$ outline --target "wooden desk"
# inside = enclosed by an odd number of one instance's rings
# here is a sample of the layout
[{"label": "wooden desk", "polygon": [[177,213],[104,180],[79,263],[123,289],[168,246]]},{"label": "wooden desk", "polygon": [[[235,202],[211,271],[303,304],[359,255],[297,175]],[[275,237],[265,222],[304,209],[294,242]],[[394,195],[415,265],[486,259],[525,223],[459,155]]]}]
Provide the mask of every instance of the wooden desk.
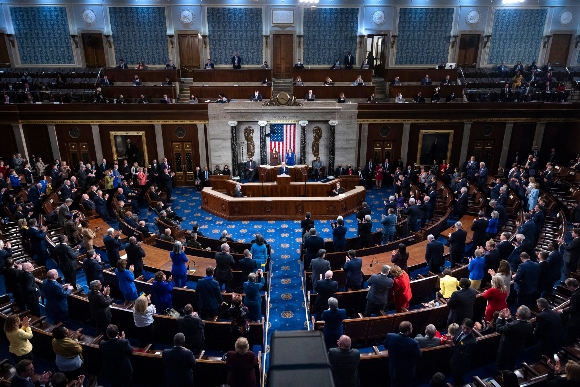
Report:
[{"label": "wooden desk", "polygon": [[341,92],[343,92],[348,103],[349,99],[366,99],[375,93],[376,87],[374,86],[368,86],[363,86],[293,86],[293,95],[298,99],[303,99],[307,95],[309,90],[312,90],[317,100],[324,99],[328,99],[337,100],[339,97]]},{"label": "wooden desk", "polygon": [[255,82],[259,83],[267,78],[270,82],[272,78],[272,69],[245,69],[243,68],[238,70],[230,69],[216,69],[212,70],[198,69],[193,69],[193,82]]},{"label": "wooden desk", "polygon": [[[280,176],[274,175],[274,182],[254,183],[245,183],[241,185],[242,194],[246,197],[252,197],[256,198],[261,197],[267,198],[272,197],[299,197],[306,196],[311,198],[316,197],[329,197],[331,192],[336,186],[338,179],[323,183],[321,182],[304,183],[296,182],[291,182],[289,177]],[[233,196],[237,182],[233,180],[216,181],[216,187],[212,184],[212,189],[222,192],[229,196]],[[358,179],[345,178],[340,180],[343,188],[347,192],[355,188],[358,182]]]},{"label": "wooden desk", "polygon": [[[107,234],[107,230],[112,227],[101,218],[94,218],[89,220],[89,226],[96,234],[93,240],[93,247],[103,250],[106,248],[103,241],[103,237]],[[126,240],[127,236],[121,234],[121,240]]]},{"label": "wooden desk", "polygon": [[[102,86],[102,94],[107,98],[117,98],[121,93],[126,98],[133,98],[138,99],[142,93],[146,98],[151,99],[157,98],[161,99],[165,93],[169,97],[173,99],[175,98],[175,90],[174,86]],[[150,103],[160,102],[159,101],[155,101],[149,100]]]},{"label": "wooden desk", "polygon": [[456,83],[457,77],[457,69],[450,69],[440,70],[431,68],[417,69],[394,69],[392,68],[387,70],[387,73],[385,77],[385,82],[391,82],[398,76],[401,82],[419,82],[428,74],[433,81],[434,84],[438,84],[449,75],[452,81]]},{"label": "wooden desk", "polygon": [[[438,85],[425,86],[421,85],[402,85],[398,86],[389,86],[389,98],[395,98],[399,92],[402,94],[403,98],[414,98],[421,90],[423,98],[431,98],[433,94],[435,89]],[[455,98],[459,100],[462,98],[462,94],[464,87],[463,85],[454,85],[450,86],[441,86],[440,91],[440,100],[444,102],[445,100],[452,92],[455,93]]]},{"label": "wooden desk", "polygon": [[303,82],[318,82],[322,83],[328,76],[335,82],[348,82],[352,83],[357,79],[358,75],[361,75],[364,82],[372,82],[372,77],[373,71],[370,69],[342,69],[338,70],[328,69],[298,69],[292,68],[292,79],[295,80],[299,75]]},{"label": "wooden desk", "polygon": [[179,70],[166,69],[142,70],[130,69],[126,70],[114,68],[109,68],[104,70],[104,75],[107,75],[110,81],[115,82],[133,82],[135,75],[139,75],[140,80],[143,82],[163,82],[167,76],[172,82],[178,82],[180,79]]},{"label": "wooden desk", "polygon": [[257,84],[254,86],[235,86],[231,85],[227,86],[190,86],[189,91],[191,95],[195,95],[201,103],[206,100],[215,101],[220,93],[225,94],[227,98],[232,99],[249,101],[254,92],[258,90],[265,101],[272,97],[272,86],[264,86]]},{"label": "wooden desk", "polygon": [[[279,166],[259,165],[258,170],[259,182],[275,182],[278,175],[278,169],[281,167]],[[289,168],[289,174],[291,182],[300,182],[304,183],[308,177],[308,165],[297,165]],[[304,176],[303,171],[306,168],[306,173]]]},{"label": "wooden desk", "polygon": [[[142,244],[141,248],[145,251],[146,255],[143,260],[144,264],[148,269],[157,270],[161,270],[167,272],[171,272],[172,262],[170,258],[170,251],[158,248],[150,245]],[[189,279],[196,280],[205,277],[207,267],[215,267],[216,263],[214,259],[210,258],[196,257],[188,255],[190,269],[187,274]]]},{"label": "wooden desk", "polygon": [[[340,197],[318,197],[310,194],[316,190],[330,191],[330,186],[324,186],[320,183],[309,183],[307,187],[307,197],[288,196],[284,197],[253,197],[235,198],[221,193],[207,187],[202,190],[202,209],[228,220],[275,219],[303,219],[305,212],[311,212],[313,218],[320,219],[335,219],[339,215],[346,216],[358,210],[366,197],[366,191],[363,187],[359,186]],[[259,192],[262,183],[243,184],[242,191],[245,195],[249,187]],[[292,183],[287,187],[291,189],[298,185],[297,192],[303,192],[305,184],[297,183]],[[265,188],[267,184],[277,186],[272,183],[263,183]]]},{"label": "wooden desk", "polygon": [[[466,236],[466,245],[472,242],[473,236],[473,232],[471,228],[476,217],[472,215],[465,215],[459,220],[462,224],[462,229],[466,231],[467,235]],[[455,227],[451,225],[451,227],[441,232],[440,235],[446,239],[449,239],[449,233],[452,233],[456,231]]]}]

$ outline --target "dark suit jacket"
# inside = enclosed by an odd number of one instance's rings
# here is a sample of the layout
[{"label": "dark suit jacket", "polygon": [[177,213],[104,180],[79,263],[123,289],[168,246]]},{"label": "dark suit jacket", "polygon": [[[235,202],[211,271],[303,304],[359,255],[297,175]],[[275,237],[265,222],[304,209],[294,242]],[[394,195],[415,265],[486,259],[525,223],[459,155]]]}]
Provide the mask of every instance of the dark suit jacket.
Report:
[{"label": "dark suit jacket", "polygon": [[224,252],[220,252],[215,254],[216,267],[215,271],[215,275],[216,279],[221,280],[229,280],[233,279],[232,266],[235,262],[233,258],[230,254]]},{"label": "dark suit jacket", "polygon": [[102,284],[104,283],[103,272],[103,263],[99,262],[95,259],[91,258],[84,258],[82,268],[85,273],[87,284],[94,280],[99,280]]},{"label": "dark suit jacket", "polygon": [[110,296],[105,296],[101,291],[89,290],[88,297],[91,314],[91,319],[103,324],[109,323],[111,320],[111,313],[110,306],[113,300]]},{"label": "dark suit jacket", "polygon": [[515,320],[509,323],[504,319],[499,319],[496,323],[496,332],[502,334],[498,352],[498,364],[503,365],[510,366],[515,360],[524,350],[527,337],[532,334],[533,328],[531,323],[526,320]]},{"label": "dark suit jacket", "polygon": [[428,265],[444,265],[444,256],[443,258],[444,251],[444,247],[442,243],[436,240],[433,240],[427,244],[426,249],[425,259]]},{"label": "dark suit jacket", "polygon": [[450,310],[448,321],[448,324],[455,323],[459,324],[460,326],[465,318],[473,319],[473,306],[476,298],[477,292],[474,288],[466,288],[454,292],[449,299],[447,304]]},{"label": "dark suit jacket", "polygon": [[517,286],[518,293],[525,294],[534,294],[537,292],[537,288],[539,276],[540,267],[538,263],[529,260],[520,264],[518,267],[516,275],[514,278],[514,282]]},{"label": "dark suit jacket", "polygon": [[366,283],[369,285],[369,290],[367,294],[367,300],[375,304],[382,305],[386,305],[388,302],[388,295],[393,286],[393,280],[387,276],[382,274],[373,274]]},{"label": "dark suit jacket", "polygon": [[110,262],[111,260],[111,256],[112,254],[114,260],[116,258],[115,262],[119,260],[120,258],[119,251],[121,247],[121,244],[118,238],[115,238],[108,235],[103,236],[103,241],[106,247],[106,251]]},{"label": "dark suit jacket", "polygon": [[102,360],[103,370],[109,379],[114,380],[123,380],[127,378],[127,374],[132,375],[133,370],[130,358],[133,350],[128,340],[124,339],[115,338],[106,340],[104,340],[99,343],[100,350],[102,354]]},{"label": "dark suit jacket", "polygon": [[303,247],[306,252],[306,256],[309,261],[316,258],[318,254],[319,249],[324,249],[325,245],[324,239],[317,235],[309,237],[304,243]]},{"label": "dark suit jacket", "polygon": [[[64,272],[67,271],[75,271],[77,268],[77,261],[78,253],[74,251],[71,247],[65,244],[60,243],[55,246],[54,251],[57,258],[60,269]],[[89,281],[86,282],[89,283]]]},{"label": "dark suit jacket", "polygon": [[362,223],[358,223],[358,235],[363,246],[367,246],[370,241],[372,229],[372,223],[370,222],[360,222]]},{"label": "dark suit jacket", "polygon": [[575,327],[576,329],[580,328],[580,288],[575,290],[572,294],[570,298],[570,304],[567,308],[563,309],[563,314],[568,314],[568,324],[567,322],[568,327]]},{"label": "dark suit jacket", "polygon": [[485,247],[486,239],[486,231],[489,221],[485,219],[481,218],[474,221],[470,229],[474,232],[473,237],[474,246],[478,247],[481,246]]},{"label": "dark suit jacket", "polygon": [[241,268],[242,274],[242,282],[246,282],[249,274],[256,271],[257,269],[257,264],[255,260],[251,258],[242,258],[242,259],[238,261],[238,266],[240,270]]},{"label": "dark suit jacket", "polygon": [[533,333],[540,346],[540,352],[543,354],[551,354],[556,352],[563,346],[565,338],[560,315],[552,309],[545,309],[536,316],[536,324]]},{"label": "dark suit jacket", "polygon": [[326,271],[331,270],[330,262],[322,258],[314,258],[310,263],[310,268],[312,272],[312,281],[314,290],[316,290],[318,280],[320,279],[321,274],[323,279]]},{"label": "dark suit jacket", "polygon": [[363,278],[362,269],[361,271],[362,265],[362,258],[354,258],[344,264],[344,269],[347,273],[347,285],[349,286],[356,285],[361,285]]},{"label": "dark suit jacket", "polygon": [[514,247],[510,242],[506,240],[499,243],[497,246],[499,253],[498,261],[504,260],[508,260],[509,256],[510,256],[514,249]]},{"label": "dark suit jacket", "polygon": [[177,322],[179,327],[179,331],[185,335],[185,342],[184,346],[191,350],[202,350],[204,343],[204,329],[205,323],[201,318],[190,315],[177,318]]},{"label": "dark suit jacket", "polygon": [[182,347],[172,347],[174,348],[163,350],[162,357],[165,365],[166,383],[167,386],[183,387],[194,387],[193,376],[193,371],[196,362],[192,351]]},{"label": "dark suit jacket", "polygon": [[316,281],[317,294],[315,303],[314,307],[317,312],[322,312],[323,310],[328,308],[328,300],[330,297],[334,297],[334,293],[338,291],[338,282],[331,280],[324,279]]},{"label": "dark suit jacket", "polygon": [[389,354],[389,372],[393,386],[411,386],[415,377],[416,364],[421,357],[421,353],[418,342],[408,336],[398,333],[388,333],[384,345]]},{"label": "dark suit jacket", "polygon": [[476,348],[477,342],[473,332],[466,336],[460,341],[458,340],[461,334],[461,330],[454,340],[456,344],[452,347],[451,360],[450,362],[452,370],[455,372],[462,370],[465,372],[469,371],[470,366],[471,362],[471,358]]},{"label": "dark suit jacket", "polygon": [[358,365],[360,362],[360,352],[356,349],[345,350],[338,348],[331,348],[328,353],[329,361],[331,365],[334,382],[336,387],[355,387],[359,385],[358,369]]},{"label": "dark suit jacket", "polygon": [[215,279],[204,278],[197,281],[196,293],[198,297],[198,304],[199,310],[216,310],[222,302],[222,297],[219,284]]},{"label": "dark suit jacket", "polygon": [[535,225],[533,221],[529,220],[519,226],[518,231],[519,234],[523,234],[525,236],[525,240],[530,240],[533,244],[535,240]]},{"label": "dark suit jacket", "polygon": [[407,215],[407,221],[410,229],[411,229],[416,225],[418,217],[419,207],[415,204],[411,205],[406,208],[405,208],[403,212]]},{"label": "dark suit jacket", "polygon": [[467,231],[460,229],[452,233],[448,240],[450,245],[449,249],[450,251],[450,255],[459,257],[464,255],[465,249],[465,243],[467,235]]},{"label": "dark suit jacket", "polygon": [[468,207],[468,195],[467,193],[463,194],[460,193],[458,199],[457,206],[457,210],[461,215],[465,213],[467,211]]},{"label": "dark suit jacket", "polygon": [[26,301],[32,300],[32,301],[36,300],[37,301],[40,296],[40,292],[35,280],[35,278],[31,273],[22,271],[20,277],[20,284],[23,297]]},{"label": "dark suit jacket", "polygon": [[125,250],[127,254],[127,267],[134,264],[134,269],[135,277],[138,277],[142,272],[144,268],[143,263],[143,258],[146,254],[144,250],[138,245],[129,243]]}]

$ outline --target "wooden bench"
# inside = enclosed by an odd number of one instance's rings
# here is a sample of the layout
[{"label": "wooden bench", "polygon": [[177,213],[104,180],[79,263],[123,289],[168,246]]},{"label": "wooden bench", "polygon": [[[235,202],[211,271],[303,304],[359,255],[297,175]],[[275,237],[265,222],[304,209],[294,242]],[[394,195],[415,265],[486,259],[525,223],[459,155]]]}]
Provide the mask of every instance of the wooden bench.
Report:
[{"label": "wooden bench", "polygon": [[361,86],[340,86],[293,86],[293,94],[297,99],[301,100],[312,90],[317,100],[323,100],[327,99],[337,101],[341,93],[344,93],[346,100],[359,99],[363,99],[365,100],[376,92],[376,86],[367,85]]},{"label": "wooden bench", "polygon": [[229,84],[231,85],[225,85],[213,86],[215,85],[193,86],[189,86],[189,94],[197,97],[199,101],[207,101],[205,100],[216,101],[220,93],[223,93],[229,100],[249,101],[256,90],[261,94],[264,101],[272,98],[273,92],[273,86],[263,86],[258,84],[254,86],[238,86]]}]

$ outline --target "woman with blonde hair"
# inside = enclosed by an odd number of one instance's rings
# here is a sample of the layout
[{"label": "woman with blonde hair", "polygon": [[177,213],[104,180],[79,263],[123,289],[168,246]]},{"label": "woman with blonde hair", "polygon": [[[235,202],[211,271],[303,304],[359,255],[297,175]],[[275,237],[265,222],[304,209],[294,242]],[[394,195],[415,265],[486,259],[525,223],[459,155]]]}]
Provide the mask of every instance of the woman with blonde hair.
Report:
[{"label": "woman with blonde hair", "polygon": [[391,290],[391,296],[394,300],[396,311],[398,314],[409,308],[409,303],[412,297],[412,294],[410,286],[410,279],[407,273],[398,266],[394,265],[389,272],[394,278],[393,286]]},{"label": "woman with blonde hair", "polygon": [[136,335],[139,340],[140,347],[143,348],[150,344],[154,344],[154,327],[153,323],[154,321],[153,316],[156,312],[155,305],[151,304],[151,295],[142,295],[135,300],[133,314],[136,330]]},{"label": "woman with blonde hair", "polygon": [[507,294],[506,298],[510,295],[511,274],[511,270],[509,262],[506,260],[500,260],[498,271],[496,273],[493,269],[489,269],[488,272],[492,277],[497,276],[501,277],[506,288]]},{"label": "woman with blonde hair", "polygon": [[500,311],[508,307],[506,300],[508,295],[506,287],[502,278],[498,276],[493,276],[491,280],[491,287],[483,293],[483,297],[487,300],[487,304],[485,312],[485,321],[491,321],[493,317],[493,313],[496,311]]},{"label": "woman with blonde hair", "polygon": [[12,354],[15,364],[24,359],[33,360],[32,349],[32,345],[29,340],[32,339],[33,335],[30,327],[29,326],[29,317],[25,316],[21,320],[19,316],[15,314],[8,316],[4,324],[4,331],[9,342],[9,352]]},{"label": "woman with blonde hair", "polygon": [[235,351],[229,351],[226,355],[226,363],[228,367],[227,384],[231,387],[256,387],[256,382],[259,378],[259,366],[257,357],[253,352],[249,350],[249,343],[247,339],[242,336],[235,341]]},{"label": "woman with blonde hair", "polygon": [[93,240],[96,235],[94,231],[90,228],[89,223],[87,220],[83,219],[82,221],[81,219],[81,229],[82,241],[83,247],[87,250],[85,251],[92,250],[93,250]]},{"label": "woman with blonde hair", "polygon": [[561,365],[559,360],[555,362],[551,360],[548,360],[548,365],[550,369],[548,375],[548,387],[572,387],[578,386],[578,382],[580,382],[580,364],[574,361],[570,360],[567,361],[564,371],[565,371],[565,379],[560,377],[556,377],[555,374],[561,370]]}]

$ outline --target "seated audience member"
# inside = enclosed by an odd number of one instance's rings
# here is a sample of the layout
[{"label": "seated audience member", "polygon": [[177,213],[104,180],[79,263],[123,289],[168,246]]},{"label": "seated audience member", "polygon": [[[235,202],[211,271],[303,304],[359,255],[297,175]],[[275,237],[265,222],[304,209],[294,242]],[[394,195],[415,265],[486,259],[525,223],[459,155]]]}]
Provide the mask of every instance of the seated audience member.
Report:
[{"label": "seated audience member", "polygon": [[420,92],[418,92],[417,96],[412,100],[416,103],[424,103],[425,101],[424,97],[422,97],[422,93]]},{"label": "seated audience member", "polygon": [[367,103],[377,103],[377,101],[374,92],[369,98],[368,96]]},{"label": "seated audience member", "polygon": [[418,334],[415,339],[419,344],[419,348],[427,348],[436,347],[441,345],[441,341],[439,337],[436,337],[437,332],[436,327],[432,324],[428,324],[425,330],[425,335]]},{"label": "seated audience member", "polygon": [[431,100],[432,103],[436,103],[439,102],[440,98],[440,87],[436,87],[433,93]]},{"label": "seated audience member", "polygon": [[142,82],[139,78],[139,75],[135,75],[134,77],[133,84],[136,86],[142,86]]},{"label": "seated audience member", "polygon": [[111,86],[115,84],[111,81],[113,80],[108,79],[108,76],[106,75],[104,75],[100,82],[100,85],[103,86]]},{"label": "seated audience member", "polygon": [[142,94],[141,94],[139,99],[137,103],[142,104],[147,104],[148,102],[147,98]]},{"label": "seated audience member", "polygon": [[258,90],[256,90],[252,96],[251,94],[250,101],[262,101],[262,96]]},{"label": "seated audience member", "polygon": [[398,93],[395,99],[395,103],[403,103],[405,102],[403,97],[402,94],[403,93]]},{"label": "seated audience member", "polygon": [[452,93],[447,97],[446,98],[446,102],[455,102],[456,100],[454,93]]},{"label": "seated audience member", "polygon": [[173,84],[169,77],[166,77],[164,81],[162,82],[162,86],[172,86]]},{"label": "seated audience member", "polygon": [[195,95],[191,95],[190,98],[189,103],[192,104],[196,104],[198,103],[198,99]]},{"label": "seated audience member", "polygon": [[451,85],[453,84],[450,78],[450,75],[447,75],[445,79],[440,82],[440,86],[446,86]]},{"label": "seated audience member", "polygon": [[337,101],[337,103],[345,103],[346,101],[345,96],[343,92],[341,92],[339,97]]},{"label": "seated audience member", "polygon": [[207,61],[204,66],[204,69],[214,69],[214,64],[211,60],[211,59],[208,58]]},{"label": "seated audience member", "polygon": [[270,85],[272,84],[271,80],[269,81],[267,77],[261,82],[261,85]]},{"label": "seated audience member", "polygon": [[333,86],[334,84],[334,83],[330,77],[326,77],[325,81],[323,82],[323,86]]},{"label": "seated audience member", "polygon": [[270,67],[267,61],[264,61],[262,66],[260,67],[263,69],[270,69]]},{"label": "seated audience member", "polygon": [[164,93],[162,100],[161,98],[160,103],[165,104],[171,104],[172,102],[171,98],[170,98],[165,94]]},{"label": "seated audience member", "polygon": [[116,103],[121,104],[127,104],[128,102],[124,97],[122,94],[120,94],[116,101]]},{"label": "seated audience member", "polygon": [[363,69],[369,69],[369,64],[367,59],[366,58],[360,68]]},{"label": "seated audience member", "polygon": [[393,86],[397,86],[401,85],[401,83],[399,77],[397,77],[399,76],[395,77],[393,81],[391,81],[390,85]]},{"label": "seated audience member", "polygon": [[334,64],[331,67],[331,69],[341,69],[340,61],[338,60],[336,60]]},{"label": "seated audience member", "polygon": [[218,98],[215,102],[216,103],[229,103],[229,101],[227,97],[223,93],[219,93]]},{"label": "seated audience member", "polygon": [[174,70],[178,68],[174,65],[172,60],[169,60],[165,67],[167,69],[172,69]]},{"label": "seated audience member", "polygon": [[302,64],[301,59],[298,59],[296,64],[294,66],[295,69],[303,69],[304,67],[303,62]]},{"label": "seated audience member", "polygon": [[139,70],[147,70],[148,68],[148,66],[142,61],[140,61],[137,66],[136,69]]},{"label": "seated audience member", "polygon": [[364,80],[363,80],[361,75],[359,75],[355,81],[354,80],[353,85],[358,86],[364,85]]},{"label": "seated audience member", "polygon": [[432,83],[432,79],[428,76],[430,75],[426,74],[425,79],[424,77],[421,81],[421,85],[431,85]]},{"label": "seated audience member", "polygon": [[315,97],[316,98],[312,91],[313,90],[309,90],[307,95],[304,98],[305,101],[315,101]]},{"label": "seated audience member", "polygon": [[303,82],[300,76],[297,76],[297,77],[293,83],[294,86],[303,86]]},{"label": "seated audience member", "polygon": [[128,65],[125,63],[123,59],[120,59],[119,61],[119,65],[118,63],[117,68],[121,69],[126,70],[128,69]]},{"label": "seated audience member", "polygon": [[107,100],[102,93],[102,89],[99,87],[98,87],[95,92],[93,96],[93,103],[105,103],[109,102]]}]

